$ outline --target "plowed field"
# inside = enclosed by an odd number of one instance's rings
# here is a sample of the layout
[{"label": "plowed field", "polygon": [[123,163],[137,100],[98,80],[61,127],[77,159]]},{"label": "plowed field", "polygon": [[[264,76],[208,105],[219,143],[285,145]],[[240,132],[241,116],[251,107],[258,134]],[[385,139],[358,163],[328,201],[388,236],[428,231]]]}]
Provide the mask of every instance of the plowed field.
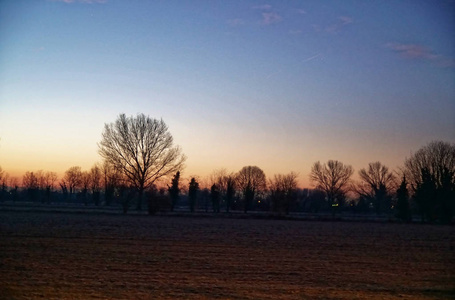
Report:
[{"label": "plowed field", "polygon": [[226,218],[163,217],[31,212],[4,212],[0,213],[0,298],[5,299],[448,299],[455,298],[455,227],[412,224],[399,224],[295,221]]}]

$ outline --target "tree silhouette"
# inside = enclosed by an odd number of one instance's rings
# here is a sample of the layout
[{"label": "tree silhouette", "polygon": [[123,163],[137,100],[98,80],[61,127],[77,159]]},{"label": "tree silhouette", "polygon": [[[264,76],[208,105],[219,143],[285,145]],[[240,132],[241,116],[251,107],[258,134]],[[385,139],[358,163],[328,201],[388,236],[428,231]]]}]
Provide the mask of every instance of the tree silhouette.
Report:
[{"label": "tree silhouette", "polygon": [[168,186],[168,190],[171,202],[171,211],[174,211],[174,209],[179,199],[179,195],[180,191],[179,186],[180,172],[177,172],[174,176],[171,183],[171,186]]},{"label": "tree silhouette", "polygon": [[226,212],[230,213],[229,212],[232,204],[232,201],[235,195],[236,190],[235,189],[235,177],[233,174],[223,177],[225,178],[226,186]]},{"label": "tree silhouette", "polygon": [[380,213],[382,211],[386,211],[390,209],[390,200],[391,198],[390,193],[394,188],[396,186],[394,174],[384,165],[379,162],[369,163],[368,169],[361,169],[358,173],[361,181],[356,185],[355,189],[357,193],[367,199],[373,200],[374,206],[376,213]]},{"label": "tree silhouette", "polygon": [[188,194],[188,198],[191,212],[194,212],[196,204],[198,191],[199,191],[199,183],[195,180],[194,176],[193,178],[191,178],[189,185]]},{"label": "tree silhouette", "polygon": [[81,174],[81,184],[82,196],[85,205],[88,205],[88,195],[91,184],[91,175],[89,172],[85,171],[84,170]]},{"label": "tree silhouette", "polygon": [[455,145],[439,141],[434,141],[419,150],[409,158],[405,160],[405,169],[404,171],[414,193],[413,198],[418,206],[423,221],[439,221],[443,223],[447,223],[451,221],[455,212]]},{"label": "tree silhouette", "polygon": [[214,183],[211,187],[210,193],[211,197],[212,205],[213,212],[218,213],[220,212],[220,192],[218,186],[215,184]]},{"label": "tree silhouette", "polygon": [[27,171],[24,175],[23,178],[23,187],[27,190],[28,196],[31,201],[35,201],[37,199],[38,195],[39,188],[39,184],[37,176],[32,172]]},{"label": "tree silhouette", "polygon": [[41,195],[41,198],[43,203],[45,202],[50,203],[51,199],[51,193],[54,187],[54,185],[58,178],[56,173],[47,171],[45,172],[39,170],[36,174],[38,181],[38,188]]},{"label": "tree silhouette", "polygon": [[314,164],[311,170],[310,179],[316,186],[316,188],[325,192],[329,206],[332,206],[332,213],[334,214],[338,207],[343,204],[344,198],[350,183],[350,179],[354,171],[350,165],[346,165],[336,160],[329,160],[326,164],[322,165],[319,161]]},{"label": "tree silhouette", "polygon": [[100,202],[100,195],[101,185],[102,173],[100,168],[98,164],[95,164],[90,170],[90,187],[92,194],[92,198],[95,205],[98,206]]},{"label": "tree silhouette", "polygon": [[238,173],[236,177],[236,184],[241,192],[242,191],[244,199],[244,210],[245,214],[249,209],[250,211],[253,201],[258,193],[265,191],[266,187],[266,177],[262,169],[256,166],[244,166]]},{"label": "tree silhouette", "polygon": [[119,170],[116,169],[112,164],[105,160],[102,165],[102,169],[101,169],[103,180],[105,205],[111,205],[114,199],[114,195],[115,189],[119,187],[122,181],[122,176]]},{"label": "tree silhouette", "polygon": [[283,174],[274,175],[274,179],[269,181],[269,188],[271,196],[272,204],[272,210],[276,212],[284,212],[288,215],[292,204],[297,200],[297,179],[298,175],[292,171],[291,173],[283,175]]},{"label": "tree silhouette", "polygon": [[235,187],[236,175],[232,173],[227,173],[226,169],[215,170],[210,176],[210,180],[211,184],[216,184],[218,188],[220,195],[220,202],[224,196],[226,208],[226,212],[229,212],[232,205],[232,201],[235,195]]},{"label": "tree silhouette", "polygon": [[7,194],[7,186],[8,174],[4,172],[0,165],[0,202],[3,202],[8,195]]},{"label": "tree silhouette", "polygon": [[407,177],[403,176],[401,183],[399,187],[396,192],[397,201],[396,208],[397,212],[396,217],[404,221],[410,221],[411,219],[411,213],[409,203],[409,193],[408,191],[406,178]]},{"label": "tree silhouette", "polygon": [[129,184],[137,190],[139,195],[136,208],[140,210],[142,206],[142,201],[144,190],[154,184],[154,182],[163,177],[171,174],[181,169],[186,158],[181,152],[179,147],[173,145],[173,138],[163,120],[157,120],[139,113],[136,117],[126,117],[125,114],[120,114],[114,123],[106,124],[102,135],[102,139],[99,145],[99,151],[100,155],[122,173]]},{"label": "tree silhouette", "polygon": [[82,182],[82,174],[81,167],[77,166],[72,166],[74,167],[71,167],[66,171],[62,180],[62,184],[64,184],[67,188],[69,190],[69,194],[70,198],[72,197],[73,193],[75,193],[77,189],[81,186]]}]

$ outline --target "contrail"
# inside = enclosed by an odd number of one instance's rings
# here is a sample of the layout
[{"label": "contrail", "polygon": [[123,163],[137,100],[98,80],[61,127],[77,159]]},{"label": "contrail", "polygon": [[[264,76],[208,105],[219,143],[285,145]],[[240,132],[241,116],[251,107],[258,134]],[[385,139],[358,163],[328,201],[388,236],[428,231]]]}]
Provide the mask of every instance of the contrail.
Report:
[{"label": "contrail", "polygon": [[318,55],[315,55],[311,57],[305,59],[301,62],[304,63],[310,61],[317,58],[321,56],[321,54],[316,54]]}]

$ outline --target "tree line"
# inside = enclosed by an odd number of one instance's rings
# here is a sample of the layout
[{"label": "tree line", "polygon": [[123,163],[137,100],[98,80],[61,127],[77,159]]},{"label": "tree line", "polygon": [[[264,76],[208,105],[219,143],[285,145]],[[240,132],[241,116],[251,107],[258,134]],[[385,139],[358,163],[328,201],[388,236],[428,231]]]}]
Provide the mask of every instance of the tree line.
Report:
[{"label": "tree line", "polygon": [[199,210],[215,212],[237,210],[245,211],[259,210],[285,214],[295,211],[317,212],[330,211],[334,216],[344,210],[390,215],[405,221],[410,221],[414,213],[418,214],[423,222],[450,223],[455,212],[455,145],[441,141],[433,141],[405,159],[403,167],[396,171],[391,170],[380,162],[373,162],[358,171],[358,181],[353,181],[354,168],[337,160],[330,160],[325,163],[315,162],[312,166],[309,176],[314,189],[299,189],[297,185],[298,173],[278,174],[268,179],[262,169],[257,166],[246,166],[234,174],[223,169],[214,171],[205,181],[195,176],[187,179],[185,183],[180,176],[186,158],[179,146],[174,145],[172,136],[163,120],[158,120],[142,114],[129,117],[122,113],[114,123],[105,124],[99,147],[99,153],[103,160],[85,172],[79,166],[70,167],[59,181],[54,172],[26,172],[22,179],[22,189],[17,178],[10,178],[0,167],[0,201],[24,199],[46,203],[54,201],[73,201],[97,205],[107,205],[120,204],[125,214],[134,204],[137,210],[142,210],[145,203],[150,214],[163,210],[187,209],[192,212]]}]

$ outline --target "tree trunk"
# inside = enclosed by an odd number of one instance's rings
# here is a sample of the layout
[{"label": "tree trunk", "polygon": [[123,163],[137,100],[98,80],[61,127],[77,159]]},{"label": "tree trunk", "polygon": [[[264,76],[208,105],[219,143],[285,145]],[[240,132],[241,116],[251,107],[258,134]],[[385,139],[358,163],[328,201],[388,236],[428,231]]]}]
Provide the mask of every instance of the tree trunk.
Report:
[{"label": "tree trunk", "polygon": [[142,202],[144,189],[145,188],[141,187],[138,192],[137,207],[135,208],[139,211],[143,210],[142,209]]}]

